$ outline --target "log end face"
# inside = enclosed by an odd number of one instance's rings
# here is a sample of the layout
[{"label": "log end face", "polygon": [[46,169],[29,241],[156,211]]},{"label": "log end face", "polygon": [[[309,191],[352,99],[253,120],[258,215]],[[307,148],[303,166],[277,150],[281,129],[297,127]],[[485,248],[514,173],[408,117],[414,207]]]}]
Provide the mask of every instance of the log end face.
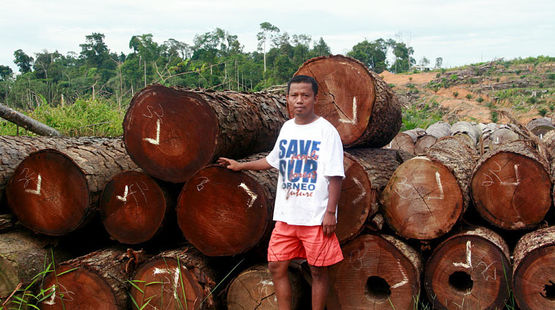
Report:
[{"label": "log end face", "polygon": [[155,181],[143,173],[131,171],[127,171],[116,175],[106,186],[101,195],[99,204],[102,217],[102,221],[106,230],[113,239],[125,244],[137,244],[145,242],[151,239],[160,228],[166,212],[166,200],[163,192]]},{"label": "log end face", "polygon": [[64,265],[56,268],[56,275],[52,273],[44,281],[43,289],[53,294],[39,305],[41,309],[101,309],[114,310],[121,309],[122,305],[117,303],[114,293],[109,285],[100,277],[95,273],[81,267],[74,268],[72,265]]},{"label": "log end face", "polygon": [[62,153],[51,149],[47,149],[30,154],[16,169],[6,189],[8,205],[23,225],[34,231],[48,235],[55,236],[63,235],[75,230],[82,224],[88,214],[89,202],[89,191],[86,179],[80,168],[68,157]]},{"label": "log end face", "polygon": [[150,175],[165,181],[177,183],[185,182],[193,173],[213,159],[216,148],[216,137],[218,130],[218,122],[213,110],[202,99],[191,92],[182,91],[158,85],[154,85],[144,89],[133,98],[124,120],[124,141],[129,154],[136,163]]},{"label": "log end face", "polygon": [[215,166],[209,166],[197,172],[183,188],[179,196],[177,210],[178,224],[186,239],[204,254],[210,256],[228,256],[242,253],[252,248],[263,238],[269,219],[267,198],[263,188],[258,182],[245,173],[232,171],[226,168]]},{"label": "log end face", "polygon": [[551,245],[538,248],[528,253],[522,260],[518,266],[515,266],[515,272],[513,276],[513,288],[516,301],[521,309],[551,309],[555,308],[555,245]]}]

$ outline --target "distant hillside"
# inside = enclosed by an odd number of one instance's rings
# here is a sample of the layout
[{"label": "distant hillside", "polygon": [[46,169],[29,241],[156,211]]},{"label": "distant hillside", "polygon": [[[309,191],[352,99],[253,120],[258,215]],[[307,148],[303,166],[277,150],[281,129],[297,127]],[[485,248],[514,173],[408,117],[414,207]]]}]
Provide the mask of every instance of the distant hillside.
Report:
[{"label": "distant hillside", "polygon": [[451,123],[462,120],[487,123],[492,122],[501,123],[508,122],[499,116],[497,109],[510,109],[516,119],[525,124],[532,119],[544,116],[549,117],[555,117],[555,58],[542,56],[535,58],[518,59],[509,61],[500,60],[486,63],[481,63],[448,70],[444,69],[426,72],[407,74],[395,74],[385,71],[380,74],[384,79],[402,99],[404,106],[403,129],[410,129],[416,127],[425,127],[429,124],[441,119]]}]

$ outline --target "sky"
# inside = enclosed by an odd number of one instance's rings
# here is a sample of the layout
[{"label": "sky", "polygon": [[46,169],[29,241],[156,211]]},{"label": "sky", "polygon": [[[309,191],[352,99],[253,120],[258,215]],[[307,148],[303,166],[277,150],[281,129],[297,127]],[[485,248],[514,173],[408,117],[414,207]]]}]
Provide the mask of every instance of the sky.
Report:
[{"label": "sky", "polygon": [[499,58],[510,59],[540,55],[555,56],[555,0],[483,0],[384,0],[380,1],[362,0],[284,0],[280,1],[250,0],[98,0],[94,1],[66,0],[0,0],[0,65],[8,65],[17,73],[13,52],[19,48],[32,57],[45,50],[59,53],[80,52],[79,44],[85,43],[85,36],[95,32],[104,34],[109,51],[128,54],[132,51],[128,47],[131,36],[151,33],[155,42],[162,43],[171,38],[192,45],[195,36],[221,28],[238,37],[246,53],[257,49],[256,35],[262,22],[269,22],[288,34],[309,34],[314,42],[322,38],[330,47],[333,54],[346,54],[355,45],[365,39],[371,41],[381,38],[405,42],[415,50],[413,57],[419,62],[425,56],[433,65],[437,57],[443,57],[443,67],[452,67],[493,60]]}]

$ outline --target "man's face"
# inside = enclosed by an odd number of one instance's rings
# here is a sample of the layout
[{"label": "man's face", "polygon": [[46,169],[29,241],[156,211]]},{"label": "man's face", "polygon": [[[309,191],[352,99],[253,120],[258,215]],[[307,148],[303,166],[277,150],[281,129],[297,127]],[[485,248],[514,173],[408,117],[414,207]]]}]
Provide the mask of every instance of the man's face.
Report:
[{"label": "man's face", "polygon": [[314,106],[317,100],[317,95],[315,95],[312,89],[312,85],[309,83],[291,83],[290,86],[289,92],[286,97],[289,105],[293,107],[293,110],[295,118],[305,119],[312,116],[314,113]]}]

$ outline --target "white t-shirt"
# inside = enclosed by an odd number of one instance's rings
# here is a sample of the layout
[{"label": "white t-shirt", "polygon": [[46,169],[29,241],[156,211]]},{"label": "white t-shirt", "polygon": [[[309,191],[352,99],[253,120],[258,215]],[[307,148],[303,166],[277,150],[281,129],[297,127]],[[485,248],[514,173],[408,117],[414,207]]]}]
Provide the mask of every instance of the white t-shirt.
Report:
[{"label": "white t-shirt", "polygon": [[323,118],[323,116],[308,124],[299,125],[292,119],[285,122],[281,129],[274,148],[266,157],[268,163],[279,170],[273,219],[293,225],[314,226],[322,224],[328,201],[328,187],[329,181],[327,177],[336,176],[344,177],[343,158],[343,149],[339,134],[333,125]]}]

